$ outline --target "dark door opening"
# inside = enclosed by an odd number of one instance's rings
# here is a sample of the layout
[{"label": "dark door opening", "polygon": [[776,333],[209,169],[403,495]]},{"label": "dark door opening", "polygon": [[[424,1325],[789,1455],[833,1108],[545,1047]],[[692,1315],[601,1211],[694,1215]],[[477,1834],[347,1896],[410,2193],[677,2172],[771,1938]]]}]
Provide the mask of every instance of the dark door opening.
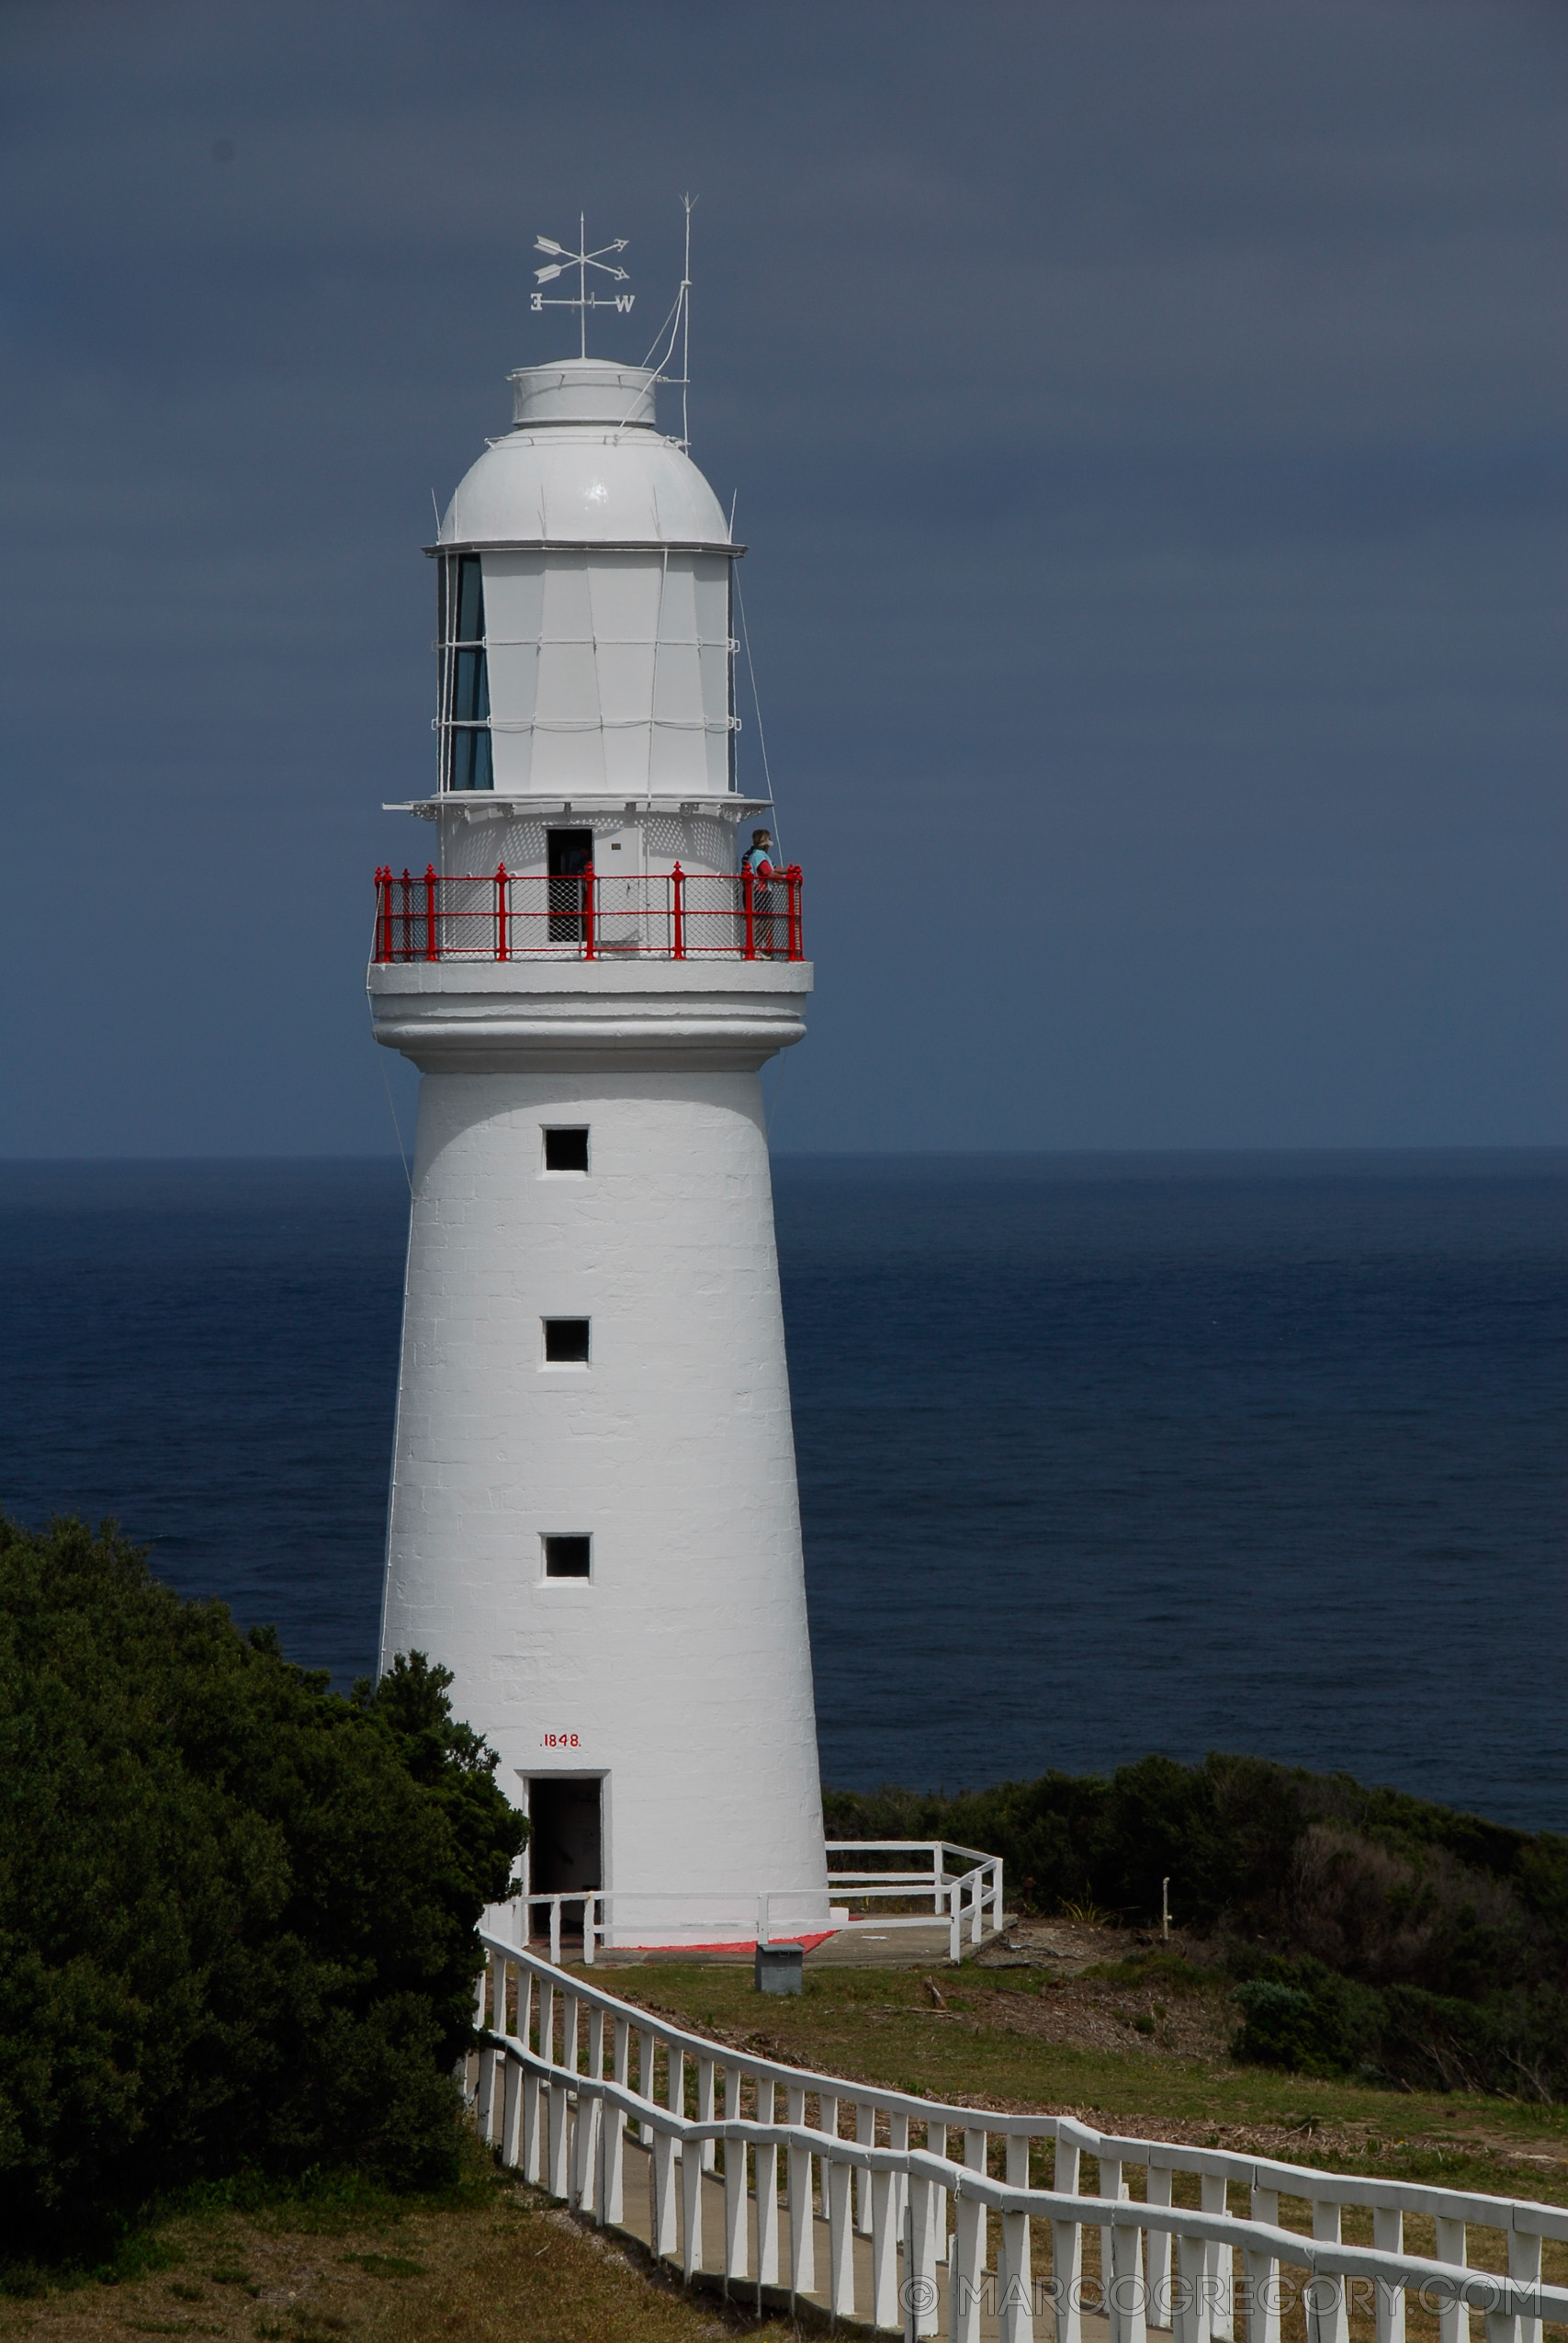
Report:
[{"label": "dark door opening", "polygon": [[547,832],[548,937],[551,942],[581,942],[583,938],[583,887],[581,876],[592,860],[592,832],[588,829],[551,829]]},{"label": "dark door opening", "polygon": [[[530,1893],[540,1896],[566,1895],[602,1887],[602,1785],[600,1780],[546,1776],[529,1778],[528,1797],[531,1831],[527,1851]],[[581,1935],[584,1907],[580,1904],[562,1906],[562,1930],[568,1934]],[[530,1932],[547,1928],[547,1914],[530,1914]]]}]

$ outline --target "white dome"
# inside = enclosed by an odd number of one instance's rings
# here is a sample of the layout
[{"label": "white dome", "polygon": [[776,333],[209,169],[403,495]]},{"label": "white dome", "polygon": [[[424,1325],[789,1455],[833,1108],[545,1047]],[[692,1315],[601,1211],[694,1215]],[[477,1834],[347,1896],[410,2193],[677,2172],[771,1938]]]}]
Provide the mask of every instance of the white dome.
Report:
[{"label": "white dome", "polygon": [[460,481],[440,526],[442,545],[728,545],[731,537],[722,508],[706,481],[677,445],[659,434],[653,424],[653,377],[650,371],[580,359],[513,373],[515,429],[489,447]]}]

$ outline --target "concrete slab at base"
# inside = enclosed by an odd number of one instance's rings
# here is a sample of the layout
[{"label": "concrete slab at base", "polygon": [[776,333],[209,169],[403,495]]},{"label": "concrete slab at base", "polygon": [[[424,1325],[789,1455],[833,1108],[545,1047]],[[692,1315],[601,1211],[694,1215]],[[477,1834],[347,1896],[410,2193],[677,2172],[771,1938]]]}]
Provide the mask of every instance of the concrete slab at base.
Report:
[{"label": "concrete slab at base", "polygon": [[[949,1930],[944,1923],[917,1929],[880,1930],[870,1922],[844,1929],[806,1945],[805,1966],[808,1972],[828,1967],[928,1969],[949,1964]],[[598,1952],[594,1969],[668,1964],[751,1966],[756,1948],[750,1944],[728,1946],[641,1949],[612,1948]],[[994,1942],[1015,1923],[1016,1915],[1006,1915],[1000,1930],[986,1930],[977,1947],[965,1941],[964,1957]],[[570,1958],[574,1966],[581,1955],[574,1951]]]}]

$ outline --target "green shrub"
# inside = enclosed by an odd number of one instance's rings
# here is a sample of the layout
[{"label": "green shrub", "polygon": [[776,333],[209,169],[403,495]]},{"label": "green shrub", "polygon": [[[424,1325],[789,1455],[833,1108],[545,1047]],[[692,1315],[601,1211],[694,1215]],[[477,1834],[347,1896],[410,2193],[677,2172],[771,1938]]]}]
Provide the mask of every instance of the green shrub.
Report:
[{"label": "green shrub", "polygon": [[345,1701],[284,1659],[271,1631],[238,1632],[222,1604],[181,1602],[114,1532],[61,1521],[39,1535],[0,1520],[0,2255],[92,2251],[159,2193],[248,2168],[279,2176],[349,2162],[396,2186],[437,2184],[456,2168],[454,2059],[470,2038],[476,1922],[483,1903],[501,1897],[526,1828],[494,1783],[494,1756],[449,1713],[448,1675],[413,1654]]},{"label": "green shrub", "polygon": [[[1238,2060],[1304,2072],[1322,2072],[1324,2054],[1318,2016],[1312,1996],[1305,1989],[1258,1978],[1237,1986],[1234,1998],[1244,2011],[1244,2024],[1232,2043],[1233,2054]],[[1339,2070],[1340,2061],[1333,2060],[1334,2072]]]},{"label": "green shrub", "polygon": [[1507,1828],[1397,1793],[1249,1758],[1213,1754],[1195,1767],[1154,1755],[1105,1777],[1056,1774],[951,1797],[894,1789],[824,1795],[830,1837],[941,1837],[1004,1857],[1010,1903],[1038,1913],[1099,1914],[1152,1930],[1167,1876],[1178,1927],[1212,1941],[1214,1962],[1240,1981],[1237,2056],[1316,2074],[1356,2073],[1425,2088],[1479,2088],[1547,2099],[1568,2088],[1568,1839]]},{"label": "green shrub", "polygon": [[1232,1960],[1253,1970],[1233,1992],[1244,2020],[1230,2047],[1236,2059],[1322,2077],[1359,2076],[1366,2080],[1416,2089],[1488,2091],[1551,2102],[1568,2082],[1568,2002],[1550,1986],[1466,2000],[1404,1986],[1373,1988],[1340,1975],[1310,1957],[1293,1960],[1237,1951]]},{"label": "green shrub", "polygon": [[1275,1958],[1267,1964],[1268,1973],[1247,1978],[1235,1988],[1233,1998],[1242,2012],[1243,2023],[1232,2043],[1232,2055],[1244,2062],[1275,2066],[1307,2075],[1338,2077],[1359,2072],[1371,2080],[1381,2074],[1377,2057],[1385,2029],[1382,1998],[1375,1990],[1358,1986],[1311,1960],[1291,1964]]}]

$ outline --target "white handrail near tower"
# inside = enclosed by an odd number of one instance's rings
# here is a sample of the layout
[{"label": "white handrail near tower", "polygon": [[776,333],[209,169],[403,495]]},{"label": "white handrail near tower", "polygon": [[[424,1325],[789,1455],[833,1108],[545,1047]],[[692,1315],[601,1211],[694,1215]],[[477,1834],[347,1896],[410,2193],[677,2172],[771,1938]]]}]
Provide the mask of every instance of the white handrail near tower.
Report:
[{"label": "white handrail near tower", "polygon": [[[1007,2343],[1084,2343],[1085,2312],[1106,2319],[1110,2343],[1144,2343],[1152,2329],[1186,2343],[1280,2343],[1284,2317],[1298,2298],[1306,2310],[1307,2343],[1348,2343],[1352,2310],[1371,2315],[1377,2343],[1404,2343],[1408,2296],[1437,2316],[1439,2343],[1472,2343],[1471,2313],[1484,2315],[1486,2343],[1542,2343],[1543,2325],[1568,2326],[1568,2289],[1541,2282],[1542,2243],[1568,2241],[1568,2209],[1371,2176],[1333,2174],[1263,2157],[1101,2133],[1071,2118],[965,2108],[791,2066],[687,2032],[486,1930],[476,2019],[485,2036],[474,2076],[477,2122],[504,2164],[600,2224],[626,2231],[682,2273],[778,2306],[802,2301],[886,2332],[978,2343],[983,2322]],[[1434,2223],[1435,2255],[1407,2253],[1403,2225],[1411,2215]],[[1371,2213],[1372,2246],[1347,2243],[1341,2234],[1346,2211]],[[1310,2235],[1280,2223],[1281,2200],[1306,2208]],[[1470,2252],[1483,2242],[1506,2269],[1470,2267]],[[1098,2162],[1096,2193],[1079,2189],[1083,2157]],[[1142,2170],[1145,2195],[1133,2199],[1128,2174]],[[1231,2210],[1230,2190],[1245,2191],[1246,2213]]]},{"label": "white handrail near tower", "polygon": [[[644,1905],[652,1903],[665,1914],[666,1949],[723,1941],[739,1945],[797,1941],[819,1933],[820,1894],[816,1886],[685,1891],[671,1884],[636,1891],[538,1894],[525,1889],[512,1904],[492,1907],[489,1919],[492,1930],[505,1936],[510,1922],[525,1941],[547,1942],[549,1962],[558,1967],[567,1941],[580,1938],[583,1964],[595,1964],[598,1946],[635,1944]],[[930,1902],[930,1909],[908,1913],[875,1912],[878,1936],[897,1930],[931,1931],[933,1921],[947,1928],[947,1957],[953,1964],[1002,1930],[1005,1919],[1003,1860],[944,1841],[826,1842],[829,1892],[843,1901],[829,1906],[830,1926],[852,1923],[852,1904]],[[926,1858],[918,1869],[844,1870],[833,1861],[844,1851]],[[689,1920],[679,1917],[682,1900],[699,1908]]]}]

